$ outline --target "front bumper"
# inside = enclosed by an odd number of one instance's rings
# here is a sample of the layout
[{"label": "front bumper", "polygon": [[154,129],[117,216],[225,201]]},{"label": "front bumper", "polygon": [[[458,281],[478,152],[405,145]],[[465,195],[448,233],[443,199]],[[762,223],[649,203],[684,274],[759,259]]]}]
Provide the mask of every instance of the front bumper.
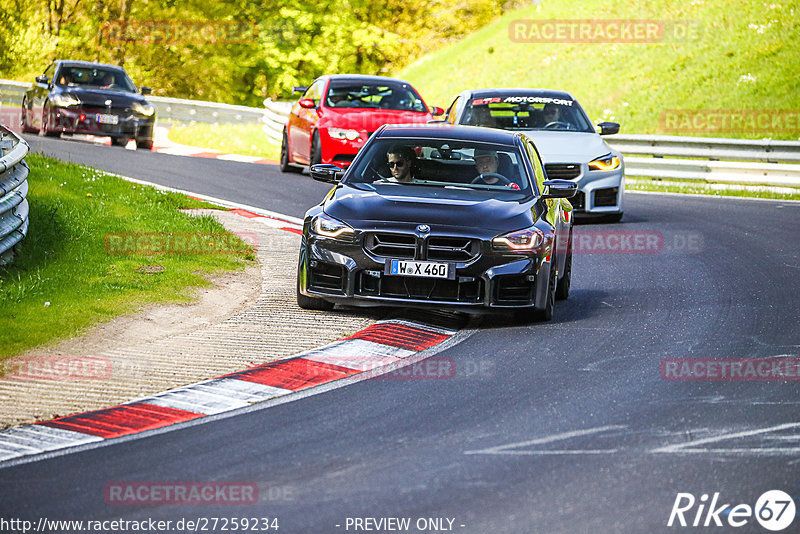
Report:
[{"label": "front bumper", "polygon": [[329,135],[327,128],[320,128],[321,156],[322,163],[329,164],[333,164],[343,168],[347,167],[351,164],[358,152],[364,145],[372,132],[359,131],[359,137],[354,140],[336,138]]},{"label": "front bumper", "polygon": [[[544,253],[530,254],[499,253],[491,250],[491,243],[480,241],[480,253],[474,258],[464,261],[447,261],[455,271],[451,279],[413,277],[386,274],[386,261],[390,258],[369,254],[363,247],[363,234],[349,243],[316,235],[305,230],[298,275],[301,294],[351,306],[369,306],[390,305],[420,307],[451,307],[465,309],[494,309],[543,308],[546,302],[551,263]],[[431,259],[427,261],[446,261],[437,259]]]},{"label": "front bumper", "polygon": [[[83,106],[72,106],[70,107],[54,107],[51,111],[51,124],[55,125],[56,130],[63,133],[82,134],[120,138],[135,138],[139,140],[152,140],[155,116],[142,116],[126,108],[122,109],[112,108],[112,109]],[[118,116],[118,124],[105,124],[97,121],[97,117],[102,114]]]},{"label": "front bumper", "polygon": [[[564,167],[569,165],[578,167],[580,172],[573,176],[564,176],[564,178],[576,182],[579,190],[575,197],[570,200],[577,214],[602,215],[620,213],[624,211],[623,201],[625,184],[624,173],[624,163],[618,168],[611,171],[604,171],[590,170],[587,163],[557,163],[552,165]],[[558,175],[552,175],[548,174],[548,178],[562,178]]]}]

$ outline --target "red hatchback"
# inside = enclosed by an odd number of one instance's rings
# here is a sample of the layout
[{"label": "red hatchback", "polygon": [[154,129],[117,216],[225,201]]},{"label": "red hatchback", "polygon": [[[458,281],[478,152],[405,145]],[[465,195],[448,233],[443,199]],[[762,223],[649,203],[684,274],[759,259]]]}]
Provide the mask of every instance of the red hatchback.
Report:
[{"label": "red hatchback", "polygon": [[384,124],[401,124],[426,123],[444,112],[441,108],[435,107],[429,109],[419,94],[408,82],[388,77],[359,75],[325,75],[315,80],[310,87],[294,88],[305,93],[293,107],[283,133],[281,153],[281,170],[285,172],[301,172],[301,168],[295,165],[312,165],[320,163],[330,163],[346,168],[372,133]]}]

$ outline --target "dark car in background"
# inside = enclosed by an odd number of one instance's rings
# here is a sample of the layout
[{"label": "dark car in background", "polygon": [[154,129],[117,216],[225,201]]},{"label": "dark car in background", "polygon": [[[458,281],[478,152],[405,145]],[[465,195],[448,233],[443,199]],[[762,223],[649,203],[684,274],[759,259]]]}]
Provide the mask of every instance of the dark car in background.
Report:
[{"label": "dark car in background", "polygon": [[296,87],[295,91],[302,91],[303,95],[292,108],[283,133],[280,164],[283,172],[301,172],[303,166],[321,163],[334,164],[345,167],[351,163],[359,150],[374,131],[384,124],[399,124],[426,123],[444,112],[440,107],[429,108],[416,90],[408,82],[390,77],[358,75],[325,75],[317,79],[308,87]]},{"label": "dark car in background", "polygon": [[61,134],[86,134],[111,137],[111,144],[125,146],[131,139],[135,139],[137,148],[152,150],[154,128],[156,116],[154,107],[143,97],[152,91],[147,87],[137,88],[123,68],[116,66],[80,61],[55,60],[41,75],[36,77],[34,85],[25,93],[22,103],[21,125],[24,132],[40,132],[47,136],[57,136]]},{"label": "dark car in background", "polygon": [[567,299],[571,278],[572,205],[567,200],[577,189],[573,181],[546,180],[542,164],[533,140],[520,133],[465,126],[439,126],[387,125],[376,131],[347,170],[326,163],[311,168],[312,178],[337,184],[323,202],[305,214],[297,279],[298,306],[308,309],[332,309],[335,303],[363,306],[380,305],[442,307],[481,311],[489,309],[514,311],[521,319],[550,320],[556,299]]},{"label": "dark car in background", "polygon": [[572,201],[577,213],[589,216],[598,216],[610,221],[618,221],[623,217],[624,181],[624,162],[622,154],[608,145],[600,136],[618,133],[620,124],[611,122],[599,123],[599,133],[575,98],[569,92],[539,89],[481,89],[464,91],[456,97],[447,110],[445,121],[454,124],[464,124],[523,132],[533,139],[541,155],[548,178],[569,179],[578,184],[579,192]]}]

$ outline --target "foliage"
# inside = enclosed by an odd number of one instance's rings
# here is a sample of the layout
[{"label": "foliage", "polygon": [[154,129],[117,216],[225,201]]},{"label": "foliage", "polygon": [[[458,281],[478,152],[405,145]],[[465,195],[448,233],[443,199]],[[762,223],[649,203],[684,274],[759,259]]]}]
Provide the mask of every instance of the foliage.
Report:
[{"label": "foliage", "polygon": [[2,76],[28,80],[40,73],[55,58],[80,59],[124,65],[137,84],[154,87],[154,94],[259,106],[264,97],[289,97],[292,86],[309,84],[317,75],[338,72],[384,74],[397,70],[419,56],[480,27],[502,13],[504,3],[475,0],[444,0],[433,2],[422,0],[315,0],[257,0],[251,3],[240,0],[171,0],[149,1],[123,0],[44,0],[0,0],[0,68]]}]

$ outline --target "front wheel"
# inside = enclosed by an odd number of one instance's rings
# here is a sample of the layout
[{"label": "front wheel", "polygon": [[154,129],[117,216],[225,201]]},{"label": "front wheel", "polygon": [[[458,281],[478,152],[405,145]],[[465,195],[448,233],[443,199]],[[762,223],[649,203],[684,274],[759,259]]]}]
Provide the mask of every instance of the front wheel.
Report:
[{"label": "front wheel", "polygon": [[298,271],[296,289],[296,297],[298,306],[303,309],[310,310],[329,311],[334,308],[334,304],[319,298],[309,297],[300,293],[299,269]]},{"label": "front wheel", "polygon": [[111,145],[114,146],[120,146],[124,147],[128,145],[129,139],[125,137],[111,137]]},{"label": "front wheel", "polygon": [[321,145],[320,138],[318,131],[315,131],[312,140],[310,155],[310,165],[316,165],[322,163]]},{"label": "front wheel", "polygon": [[550,272],[546,304],[544,308],[531,310],[527,309],[517,311],[515,314],[516,320],[523,322],[543,322],[550,321],[553,317],[556,286],[556,272],[554,268],[555,262],[553,261],[550,266]]},{"label": "front wheel", "polygon": [[289,152],[288,135],[286,130],[283,131],[282,139],[280,157],[280,171],[287,173],[301,173],[302,169],[291,164],[289,156]]},{"label": "front wheel", "polygon": [[148,150],[152,150],[153,146],[153,140],[151,139],[137,139],[136,141],[136,145],[137,149]]},{"label": "front wheel", "polygon": [[55,137],[60,135],[60,132],[52,127],[51,120],[52,122],[52,115],[51,110],[49,104],[45,104],[43,111],[42,125],[40,131],[42,135],[49,137]]},{"label": "front wheel", "polygon": [[558,280],[555,295],[556,300],[565,300],[568,298],[570,289],[571,281],[572,259],[571,235],[565,260],[564,271],[562,278]]}]

